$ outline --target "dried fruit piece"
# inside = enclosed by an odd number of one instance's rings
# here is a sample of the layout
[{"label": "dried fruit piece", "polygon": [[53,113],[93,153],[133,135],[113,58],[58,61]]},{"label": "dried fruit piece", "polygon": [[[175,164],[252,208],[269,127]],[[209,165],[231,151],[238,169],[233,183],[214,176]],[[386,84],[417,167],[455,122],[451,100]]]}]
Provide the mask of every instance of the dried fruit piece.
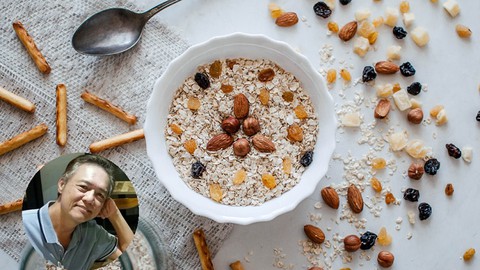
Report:
[{"label": "dried fruit piece", "polygon": [[439,169],[440,167],[440,163],[436,158],[432,158],[428,160],[427,160],[424,165],[424,170],[427,174],[431,175],[435,175]]},{"label": "dried fruit piece", "polygon": [[445,193],[448,197],[449,196],[453,195],[454,191],[454,189],[453,184],[449,183],[448,183],[445,188]]},{"label": "dried fruit piece", "polygon": [[405,13],[409,12],[410,8],[409,2],[407,1],[402,1],[399,6],[399,9],[401,13]]},{"label": "dried fruit piece", "polygon": [[352,1],[350,0],[340,0],[340,2],[342,5],[346,5],[350,3]]},{"label": "dried fruit piece", "polygon": [[363,37],[357,37],[354,42],[353,47],[353,52],[360,56],[360,57],[364,57],[369,50],[370,48],[370,43],[368,39]]},{"label": "dried fruit piece", "polygon": [[304,153],[300,160],[300,164],[304,167],[308,167],[313,161],[313,151],[309,150]]},{"label": "dried fruit piece", "polygon": [[258,80],[262,82],[265,82],[273,80],[275,73],[273,69],[271,68],[261,70],[258,74]]},{"label": "dried fruit piece", "polygon": [[377,96],[383,98],[387,98],[393,94],[393,88],[392,84],[386,83],[388,84],[383,85],[379,84],[375,85],[376,93]]},{"label": "dried fruit piece", "polygon": [[361,246],[361,241],[359,237],[355,235],[349,235],[344,238],[344,249],[349,252],[354,252],[358,250]]},{"label": "dried fruit piece", "polygon": [[362,73],[362,81],[365,82],[371,81],[375,79],[377,75],[374,68],[371,66],[365,66]]},{"label": "dried fruit piece", "polygon": [[449,156],[456,158],[454,159],[458,159],[460,158],[462,154],[460,149],[453,144],[446,144],[446,148],[448,152]]},{"label": "dried fruit piece", "polygon": [[289,27],[294,25],[298,23],[299,20],[297,14],[294,12],[285,12],[278,17],[275,22],[276,24],[277,25],[281,27]]},{"label": "dried fruit piece", "polygon": [[444,106],[442,105],[437,105],[433,107],[430,111],[430,116],[436,118],[439,112],[444,109]]},{"label": "dried fruit piece", "polygon": [[422,87],[421,83],[417,82],[413,82],[410,86],[407,87],[407,92],[412,95],[417,95],[421,92],[422,88]]},{"label": "dried fruit piece", "polygon": [[424,170],[423,165],[415,163],[413,163],[409,166],[408,173],[409,178],[416,180],[418,180],[423,176],[424,172]]},{"label": "dried fruit piece", "polygon": [[268,105],[270,97],[269,91],[267,89],[263,88],[260,91],[259,95],[259,99],[262,105]]},{"label": "dried fruit piece", "polygon": [[234,114],[236,118],[241,119],[247,117],[249,112],[249,102],[246,96],[245,95],[240,93],[241,94],[237,94],[234,98],[233,107]]},{"label": "dried fruit piece", "polygon": [[419,215],[420,220],[424,220],[429,218],[430,217],[432,213],[432,209],[430,205],[427,203],[421,203],[418,205]]},{"label": "dried fruit piece", "polygon": [[404,13],[403,16],[403,20],[405,27],[409,27],[414,24],[415,19],[415,15],[412,13]]},{"label": "dried fruit piece", "polygon": [[284,101],[288,102],[292,102],[294,97],[294,93],[290,91],[286,91],[282,93],[282,97]]},{"label": "dried fruit piece", "polygon": [[195,111],[199,109],[201,105],[201,103],[199,99],[195,97],[189,97],[188,101],[187,102],[187,108],[189,108],[191,110]]},{"label": "dried fruit piece", "polygon": [[197,145],[195,140],[191,139],[192,140],[188,140],[184,142],[184,146],[187,152],[193,155],[193,154],[197,148]]},{"label": "dried fruit piece", "polygon": [[256,135],[252,137],[252,142],[255,148],[256,149],[261,152],[268,153],[273,152],[276,150],[275,146],[271,140],[265,136],[260,134],[256,134]]},{"label": "dried fruit piece", "polygon": [[398,39],[402,39],[406,37],[407,36],[407,32],[404,28],[399,26],[395,26],[392,31],[394,36]]},{"label": "dried fruit piece", "polygon": [[247,174],[245,170],[244,169],[240,169],[234,174],[233,183],[235,185],[239,185],[243,183],[246,179],[247,178]]},{"label": "dried fruit piece", "polygon": [[303,105],[299,105],[294,108],[295,115],[300,119],[304,119],[308,117],[308,115],[306,111],[305,112],[305,107]]},{"label": "dried fruit piece", "polygon": [[431,152],[431,148],[427,147],[424,146],[424,142],[422,140],[416,139],[412,139],[414,140],[409,141],[406,147],[405,146],[405,151],[411,156],[414,158],[424,158]]},{"label": "dried fruit piece", "polygon": [[323,243],[325,240],[325,235],[321,229],[313,225],[308,224],[304,226],[304,231],[308,238],[313,242],[319,244]]},{"label": "dried fruit piece", "polygon": [[384,18],[382,16],[378,16],[380,17],[375,18],[372,22],[373,25],[377,28],[384,24]]},{"label": "dried fruit piece", "polygon": [[467,26],[461,24],[457,24],[455,29],[459,37],[464,38],[469,38],[471,36],[472,32]]},{"label": "dried fruit piece", "polygon": [[463,256],[463,259],[466,261],[468,261],[472,259],[475,253],[475,249],[473,248],[468,248],[470,249],[466,250]]},{"label": "dried fruit piece", "polygon": [[390,110],[391,105],[389,100],[385,98],[381,98],[383,99],[380,99],[374,111],[374,117],[380,119],[381,119],[385,118],[388,114]]},{"label": "dried fruit piece", "polygon": [[172,131],[173,132],[178,135],[181,135],[183,133],[183,129],[182,131],[181,127],[174,123],[173,122],[170,126],[170,128]]},{"label": "dried fruit piece", "polygon": [[378,37],[378,32],[374,32],[370,34],[367,39],[368,39],[370,45],[373,45],[376,41]]},{"label": "dried fruit piece", "polygon": [[316,15],[321,17],[325,19],[329,17],[332,13],[332,11],[330,7],[324,2],[317,2],[313,7],[313,9]]},{"label": "dried fruit piece", "polygon": [[225,131],[230,134],[234,134],[235,133],[239,130],[240,126],[240,123],[238,119],[232,116],[230,116],[228,117],[222,121],[221,126],[221,128]]},{"label": "dried fruit piece", "polygon": [[386,228],[384,227],[382,227],[379,232],[377,240],[378,243],[383,246],[387,246],[391,244],[392,240],[392,236],[388,234]]},{"label": "dried fruit piece", "polygon": [[272,189],[276,187],[275,177],[273,175],[269,174],[262,174],[262,181],[263,185],[269,189]]},{"label": "dried fruit piece", "polygon": [[411,108],[412,105],[408,95],[406,91],[403,89],[401,89],[393,94],[393,97],[395,104],[400,111],[404,111]]},{"label": "dried fruit piece", "polygon": [[391,192],[387,192],[385,196],[385,201],[387,205],[388,205],[395,202],[396,200],[396,199],[392,193]]},{"label": "dried fruit piece", "polygon": [[205,73],[203,73],[197,72],[194,77],[194,79],[201,88],[206,89],[210,86],[210,83],[208,75]]},{"label": "dried fruit piece", "polygon": [[232,69],[233,69],[234,65],[238,64],[237,63],[235,59],[226,59],[226,63],[229,68]]},{"label": "dried fruit piece", "polygon": [[426,45],[429,41],[429,35],[426,29],[422,27],[416,27],[415,29],[411,31],[411,36],[414,42],[420,47],[422,47]]},{"label": "dried fruit piece", "polygon": [[355,213],[359,213],[362,212],[364,204],[362,195],[360,191],[355,185],[352,184],[348,187],[347,192],[347,201],[349,205],[351,210]]},{"label": "dried fruit piece", "polygon": [[191,167],[191,175],[192,177],[197,179],[200,178],[203,173],[206,169],[206,166],[199,161],[197,161],[193,163]]},{"label": "dried fruit piece", "polygon": [[334,69],[330,69],[327,71],[326,80],[327,78],[327,83],[330,84],[334,83],[336,80],[336,70]]},{"label": "dried fruit piece", "polygon": [[394,261],[394,257],[392,253],[388,251],[380,251],[377,257],[377,261],[380,266],[386,268],[388,268],[392,266]]},{"label": "dried fruit piece", "polygon": [[274,3],[269,3],[268,8],[270,12],[272,18],[276,19],[277,18],[282,14],[283,14],[283,11],[278,4]]},{"label": "dried fruit piece", "polygon": [[371,164],[373,169],[379,170],[380,169],[384,169],[386,166],[386,161],[385,159],[380,157],[381,158],[376,158],[372,159],[372,160]]},{"label": "dried fruit piece", "polygon": [[327,26],[328,30],[332,32],[333,33],[337,33],[339,31],[339,27],[337,23],[335,22],[329,21],[331,22],[328,22]]},{"label": "dried fruit piece", "polygon": [[376,30],[373,24],[367,20],[363,20],[362,22],[361,20],[359,27],[358,25],[357,34],[365,38],[368,38],[371,34],[375,32]]},{"label": "dried fruit piece", "polygon": [[418,190],[411,188],[407,188],[403,196],[405,200],[407,200],[411,202],[417,202],[420,196],[420,194]]},{"label": "dried fruit piece", "polygon": [[363,8],[365,9],[360,9],[356,11],[355,12],[354,16],[356,21],[359,22],[361,22],[368,19],[370,17],[371,13],[371,11],[367,8]]},{"label": "dried fruit piece", "polygon": [[248,140],[244,138],[238,138],[233,144],[233,148],[234,154],[240,157],[244,157],[245,156],[249,153],[251,149],[250,144]]},{"label": "dried fruit piece", "polygon": [[294,123],[287,128],[287,137],[290,141],[294,142],[298,142],[303,141],[303,130],[298,124]]},{"label": "dried fruit piece", "polygon": [[211,77],[215,78],[219,78],[222,72],[222,64],[219,60],[215,60],[210,66],[209,69],[209,73]]},{"label": "dried fruit piece", "polygon": [[233,91],[233,86],[231,85],[225,84],[221,84],[221,88],[220,88],[223,93],[229,93]]},{"label": "dried fruit piece", "polygon": [[321,190],[321,196],[324,202],[329,206],[334,209],[338,209],[339,207],[339,198],[338,194],[334,188],[330,187],[326,187]]},{"label": "dried fruit piece", "polygon": [[376,234],[369,231],[366,231],[365,233],[361,235],[360,240],[361,240],[361,244],[360,249],[363,250],[367,250],[374,246],[377,236]]},{"label": "dried fruit piece", "polygon": [[346,82],[350,82],[351,80],[351,75],[349,71],[345,69],[341,69],[340,71],[340,75],[342,79]]},{"label": "dried fruit piece", "polygon": [[401,51],[402,47],[397,45],[392,45],[387,48],[387,58],[390,60],[399,60],[401,57]]},{"label": "dried fruit piece", "polygon": [[469,164],[472,160],[473,154],[473,148],[468,146],[464,146],[466,147],[462,147],[462,157],[466,163],[467,161]]},{"label": "dried fruit piece", "polygon": [[354,112],[352,113],[348,113],[344,114],[341,118],[341,124],[347,127],[359,127],[361,123],[361,119],[360,114],[359,112]]},{"label": "dried fruit piece", "polygon": [[348,41],[354,37],[357,31],[357,27],[358,25],[356,21],[351,21],[343,26],[340,30],[338,34],[339,38],[344,41]]},{"label": "dried fruit piece", "polygon": [[215,183],[216,184],[210,184],[209,186],[210,198],[217,202],[219,202],[222,200],[223,196],[223,192],[221,187],[219,184]]},{"label": "dried fruit piece", "polygon": [[443,5],[444,9],[448,12],[451,17],[455,17],[459,14],[460,10],[460,8],[457,2],[458,1],[453,0],[449,0],[443,3]]},{"label": "dried fruit piece", "polygon": [[394,133],[389,136],[389,140],[390,147],[392,151],[399,151],[406,147],[408,141],[407,136],[408,135],[404,132],[396,132],[398,133]]},{"label": "dried fruit piece", "polygon": [[224,133],[215,136],[211,139],[209,141],[207,144],[206,149],[209,151],[217,151],[221,149],[225,149],[233,144],[233,137],[228,134]]},{"label": "dried fruit piece", "polygon": [[378,193],[382,191],[382,185],[380,181],[375,177],[372,177],[370,181],[370,184],[373,189]]},{"label": "dried fruit piece", "polygon": [[400,71],[403,76],[407,77],[415,75],[416,71],[410,62],[404,62],[400,67]]},{"label": "dried fruit piece", "polygon": [[284,157],[282,163],[282,169],[285,174],[290,175],[292,171],[292,162],[290,157]]},{"label": "dried fruit piece", "polygon": [[385,24],[390,25],[388,26],[394,27],[397,23],[397,22],[399,15],[399,11],[396,9],[390,7],[386,9],[384,19],[385,17]]},{"label": "dried fruit piece", "polygon": [[260,131],[260,125],[257,119],[253,117],[249,117],[245,119],[243,123],[243,129],[244,133],[248,136],[252,136],[256,134],[256,133]]}]

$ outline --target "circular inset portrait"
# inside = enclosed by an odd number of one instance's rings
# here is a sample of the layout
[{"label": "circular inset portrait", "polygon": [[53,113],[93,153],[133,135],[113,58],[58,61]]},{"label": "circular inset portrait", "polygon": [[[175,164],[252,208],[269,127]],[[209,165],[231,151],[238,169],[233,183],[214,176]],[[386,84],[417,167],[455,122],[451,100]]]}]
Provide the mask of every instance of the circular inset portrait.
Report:
[{"label": "circular inset portrait", "polygon": [[102,267],[116,259],[124,252],[132,241],[137,227],[139,214],[137,197],[132,184],[124,172],[109,160],[97,155],[79,153],[62,156],[50,162],[41,168],[32,179],[27,188],[24,199],[22,213],[23,224],[30,243],[38,254],[52,265],[59,266],[66,269],[89,269]]}]

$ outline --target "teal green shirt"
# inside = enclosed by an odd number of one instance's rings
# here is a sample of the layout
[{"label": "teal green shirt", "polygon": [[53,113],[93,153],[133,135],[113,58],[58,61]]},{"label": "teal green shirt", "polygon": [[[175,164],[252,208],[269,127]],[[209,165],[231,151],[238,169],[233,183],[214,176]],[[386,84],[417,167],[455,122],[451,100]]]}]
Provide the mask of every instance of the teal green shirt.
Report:
[{"label": "teal green shirt", "polygon": [[72,270],[77,270],[90,269],[94,262],[104,260],[112,254],[117,248],[117,238],[110,234],[93,220],[81,224],[77,226],[73,233],[72,238],[66,250],[63,247],[59,242],[48,213],[48,208],[53,202],[51,201],[39,209],[26,210],[22,212],[23,222],[27,235],[32,245],[36,251],[42,255],[45,259],[58,266],[62,266],[67,269]]}]

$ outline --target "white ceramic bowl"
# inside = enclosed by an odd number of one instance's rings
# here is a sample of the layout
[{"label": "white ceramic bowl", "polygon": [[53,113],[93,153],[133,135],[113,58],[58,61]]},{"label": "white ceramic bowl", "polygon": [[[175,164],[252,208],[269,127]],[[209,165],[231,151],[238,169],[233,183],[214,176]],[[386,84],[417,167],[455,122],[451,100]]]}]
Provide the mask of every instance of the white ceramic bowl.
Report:
[{"label": "white ceramic bowl", "polygon": [[[263,35],[255,35],[239,33],[235,33],[226,36],[216,37],[203,43],[191,47],[170,63],[163,75],[156,82],[147,107],[146,119],[144,127],[146,141],[147,153],[153,164],[154,169],[159,179],[175,199],[196,214],[204,216],[223,223],[249,224],[257,222],[270,220],[293,209],[303,200],[312,194],[320,180],[326,174],[330,159],[335,147],[335,139],[336,121],[333,100],[326,87],[324,80],[305,57],[294,50],[286,43],[273,40]],[[258,206],[231,206],[218,203],[197,193],[188,187],[180,177],[173,164],[166,145],[164,133],[166,127],[168,111],[175,92],[185,79],[195,73],[198,66],[220,59],[241,58],[268,59],[273,61],[287,71],[295,75],[310,96],[319,121],[319,130],[312,163],[303,174],[299,183],[289,191]]]}]

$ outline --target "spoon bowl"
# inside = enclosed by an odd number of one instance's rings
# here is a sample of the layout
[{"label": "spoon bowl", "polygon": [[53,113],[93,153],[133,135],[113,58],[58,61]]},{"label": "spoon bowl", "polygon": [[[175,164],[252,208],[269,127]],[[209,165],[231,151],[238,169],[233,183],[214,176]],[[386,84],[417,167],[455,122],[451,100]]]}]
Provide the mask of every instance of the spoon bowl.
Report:
[{"label": "spoon bowl", "polygon": [[75,50],[83,54],[96,55],[111,55],[120,53],[128,50],[135,46],[141,38],[144,27],[148,20],[160,11],[171,5],[181,0],[168,0],[143,13],[138,13],[122,8],[113,8],[102,11],[91,16],[81,24],[75,32],[72,38],[72,45]]}]

